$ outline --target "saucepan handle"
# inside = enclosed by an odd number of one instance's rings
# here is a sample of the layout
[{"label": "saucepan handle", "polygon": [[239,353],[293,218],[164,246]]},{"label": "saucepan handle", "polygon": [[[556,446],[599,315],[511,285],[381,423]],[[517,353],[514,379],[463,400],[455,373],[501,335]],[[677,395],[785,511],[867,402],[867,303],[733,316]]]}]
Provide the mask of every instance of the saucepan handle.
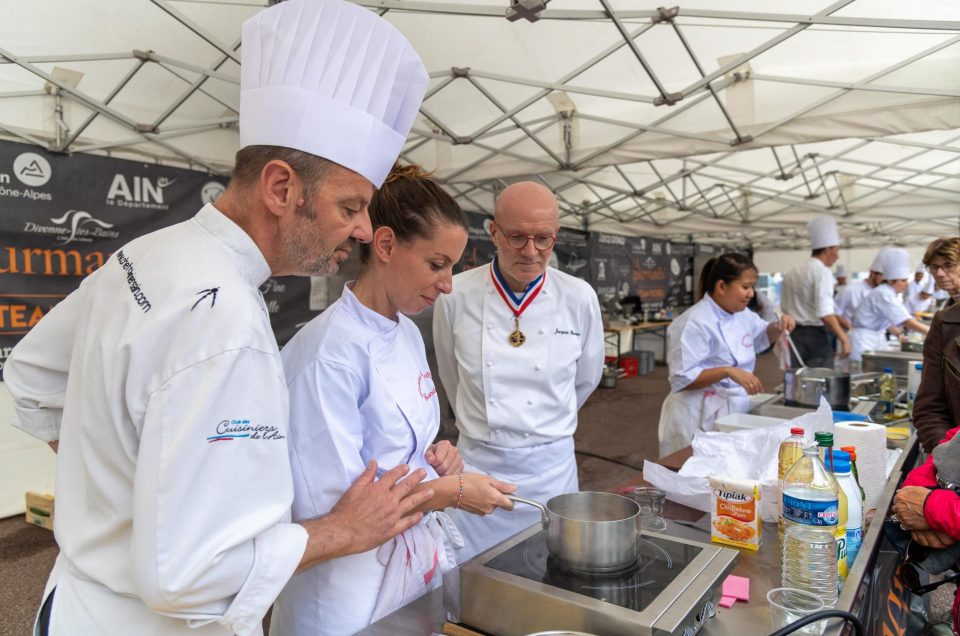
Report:
[{"label": "saucepan handle", "polygon": [[537,508],[540,510],[542,518],[542,524],[544,528],[547,528],[549,524],[549,516],[546,507],[542,504],[536,501],[515,495],[507,494],[506,497],[515,503],[520,503],[529,505]]}]

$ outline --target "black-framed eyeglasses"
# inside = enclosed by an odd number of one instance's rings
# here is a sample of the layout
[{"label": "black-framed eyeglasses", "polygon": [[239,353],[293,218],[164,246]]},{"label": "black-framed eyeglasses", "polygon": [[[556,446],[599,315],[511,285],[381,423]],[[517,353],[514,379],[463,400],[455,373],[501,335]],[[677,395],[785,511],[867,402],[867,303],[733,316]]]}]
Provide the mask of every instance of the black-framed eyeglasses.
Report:
[{"label": "black-framed eyeglasses", "polygon": [[555,245],[556,241],[556,236],[551,234],[541,234],[533,235],[504,231],[500,228],[503,235],[508,245],[514,249],[523,249],[532,240],[536,249],[540,251],[546,251]]},{"label": "black-framed eyeglasses", "polygon": [[936,273],[938,269],[945,273],[949,273],[955,270],[958,264],[954,263],[945,263],[940,265],[931,264],[926,266],[927,271],[932,275]]},{"label": "black-framed eyeglasses", "polygon": [[906,589],[916,595],[924,595],[947,583],[955,583],[960,580],[960,573],[956,573],[942,580],[926,584],[922,583],[919,570],[913,562],[914,559],[923,559],[921,555],[916,554],[918,550],[922,552],[927,551],[924,547],[911,540],[907,545],[903,559],[896,571],[896,576]]}]

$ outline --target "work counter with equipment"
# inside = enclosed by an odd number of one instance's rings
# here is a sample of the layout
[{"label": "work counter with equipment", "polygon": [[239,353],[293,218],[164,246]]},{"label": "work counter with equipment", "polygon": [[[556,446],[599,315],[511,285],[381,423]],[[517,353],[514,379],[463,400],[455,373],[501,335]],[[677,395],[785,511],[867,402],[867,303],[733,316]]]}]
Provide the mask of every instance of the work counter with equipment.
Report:
[{"label": "work counter with equipment", "polygon": [[[624,595],[622,581],[608,590],[602,600],[568,591],[572,584],[593,588],[603,587],[581,579],[566,577],[552,593],[540,595],[539,590],[556,582],[546,568],[537,578],[521,571],[538,569],[537,529],[526,531],[446,575],[443,590],[436,590],[359,633],[370,636],[409,636],[437,633],[460,635],[483,633],[469,630],[470,624],[445,626],[448,610],[464,610],[465,599],[471,613],[484,612],[486,624],[509,625],[513,615],[519,628],[502,627],[493,634],[509,636],[561,629],[597,634],[703,634],[707,636],[736,636],[769,633],[770,615],[765,593],[780,585],[781,576],[776,524],[763,524],[763,544],[758,551],[723,548],[710,542],[710,515],[668,501],[664,511],[666,529],[657,533],[645,533],[653,551],[663,550],[688,562],[677,565],[676,579],[664,586],[655,581],[656,575],[642,577],[656,597],[644,599],[638,591]],[[836,608],[858,615],[868,634],[884,633],[880,621],[897,620],[896,612],[880,611],[887,601],[899,556],[885,540],[882,527],[902,476],[918,463],[919,448],[915,435],[897,444],[902,451],[878,503],[876,519],[865,533],[859,555],[845,583]],[[730,609],[717,608],[718,583],[729,573],[750,579],[750,602],[738,602]],[[838,620],[832,620],[823,634],[837,636],[849,633]],[[616,487],[620,490],[645,483],[640,473]],[[688,615],[702,622],[698,632],[683,631],[691,626],[683,621]],[[717,612],[713,618],[705,618],[703,610]],[[623,608],[639,603],[640,612]]]}]

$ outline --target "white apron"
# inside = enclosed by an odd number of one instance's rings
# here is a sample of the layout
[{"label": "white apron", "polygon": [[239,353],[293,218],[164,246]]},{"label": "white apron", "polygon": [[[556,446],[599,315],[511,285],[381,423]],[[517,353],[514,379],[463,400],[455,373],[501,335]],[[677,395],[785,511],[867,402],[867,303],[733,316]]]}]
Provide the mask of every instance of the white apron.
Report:
[{"label": "white apron", "polygon": [[669,394],[662,405],[658,431],[660,443],[659,450],[661,458],[689,446],[696,432],[716,430],[716,419],[732,412],[746,413],[749,409],[749,399],[746,394],[729,390],[714,385],[705,389],[674,392]]},{"label": "white apron", "polygon": [[850,357],[851,360],[858,361],[862,361],[862,354],[866,351],[886,349],[886,332],[862,328],[854,328],[849,332],[852,351]]},{"label": "white apron", "polygon": [[[464,471],[484,473],[519,486],[516,494],[545,504],[555,495],[579,491],[573,437],[565,437],[550,443],[530,447],[502,448],[461,436],[457,446],[465,465]],[[447,509],[464,539],[464,546],[457,554],[458,563],[462,563],[540,521],[541,515],[538,509],[518,503],[513,511],[498,509],[486,516],[473,515],[460,510]]]}]

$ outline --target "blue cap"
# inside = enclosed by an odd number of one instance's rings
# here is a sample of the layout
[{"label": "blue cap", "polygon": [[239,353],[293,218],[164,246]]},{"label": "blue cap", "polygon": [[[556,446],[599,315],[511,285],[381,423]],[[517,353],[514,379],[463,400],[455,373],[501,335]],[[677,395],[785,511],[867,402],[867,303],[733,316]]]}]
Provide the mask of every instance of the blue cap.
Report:
[{"label": "blue cap", "polygon": [[845,474],[851,472],[851,465],[849,459],[842,459],[835,456],[833,466],[835,474]]},{"label": "blue cap", "polygon": [[892,373],[892,371],[893,371],[891,367],[887,367],[885,368],[884,369],[884,373]]},{"label": "blue cap", "polygon": [[832,456],[835,462],[840,461],[844,461],[849,463],[851,459],[849,452],[844,451],[836,449],[832,449]]}]

